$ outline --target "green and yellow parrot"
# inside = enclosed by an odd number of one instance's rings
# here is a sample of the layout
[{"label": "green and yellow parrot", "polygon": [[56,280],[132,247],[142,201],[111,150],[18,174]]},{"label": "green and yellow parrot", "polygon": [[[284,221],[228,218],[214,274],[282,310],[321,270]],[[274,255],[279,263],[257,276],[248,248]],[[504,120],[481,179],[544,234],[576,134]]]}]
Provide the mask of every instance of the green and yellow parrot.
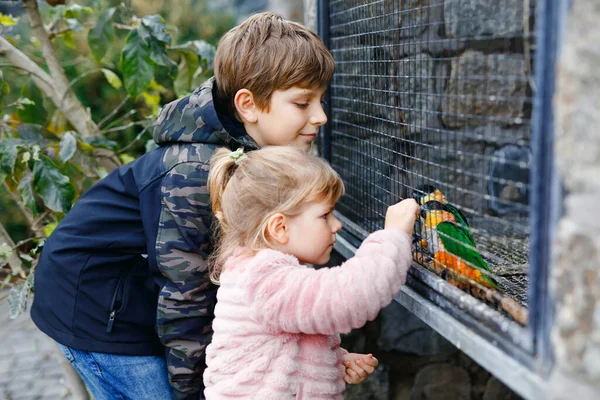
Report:
[{"label": "green and yellow parrot", "polygon": [[456,280],[450,277],[449,281],[459,287],[464,286],[464,282],[460,282],[461,276],[472,280],[488,287],[497,288],[497,283],[484,272],[489,271],[489,267],[476,248],[476,244],[472,235],[466,218],[458,209],[447,203],[445,196],[437,188],[427,186],[413,192],[413,196],[421,206],[421,215],[415,229],[415,236],[419,240],[414,240],[433,257],[436,268],[444,266],[457,273]]}]

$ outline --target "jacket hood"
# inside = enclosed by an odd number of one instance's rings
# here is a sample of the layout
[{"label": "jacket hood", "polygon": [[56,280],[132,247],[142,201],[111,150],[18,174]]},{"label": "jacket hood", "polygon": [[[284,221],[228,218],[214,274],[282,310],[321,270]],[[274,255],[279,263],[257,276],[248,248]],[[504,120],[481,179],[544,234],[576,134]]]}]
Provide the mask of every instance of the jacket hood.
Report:
[{"label": "jacket hood", "polygon": [[156,122],[153,132],[154,141],[159,145],[178,143],[200,143],[222,145],[230,147],[241,146],[253,149],[259,148],[242,127],[234,132],[228,132],[219,118],[215,105],[213,93],[215,86],[214,77],[207,81],[188,96],[175,100],[163,107]]}]

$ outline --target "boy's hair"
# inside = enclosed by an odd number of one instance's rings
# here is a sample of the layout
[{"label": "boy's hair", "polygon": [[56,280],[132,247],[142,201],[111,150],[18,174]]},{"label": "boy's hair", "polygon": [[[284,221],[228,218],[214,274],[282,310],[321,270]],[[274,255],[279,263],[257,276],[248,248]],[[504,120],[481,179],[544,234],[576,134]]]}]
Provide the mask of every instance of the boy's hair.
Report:
[{"label": "boy's hair", "polygon": [[253,93],[255,102],[259,109],[269,112],[269,103],[272,93],[277,90],[286,90],[295,86],[310,89],[316,89],[327,85],[334,73],[334,59],[318,35],[299,23],[285,20],[279,15],[269,12],[264,12],[253,15],[229,31],[220,39],[214,61],[214,72],[218,89],[218,97],[227,105],[230,112],[235,114],[234,97],[239,90],[245,88]]},{"label": "boy's hair", "polygon": [[270,241],[266,231],[268,219],[277,212],[290,217],[298,215],[305,204],[317,201],[325,201],[333,205],[344,193],[344,184],[339,176],[326,161],[301,149],[282,146],[275,146],[253,151],[236,160],[230,150],[224,148],[217,150],[211,158],[208,185],[213,212],[218,222],[216,232],[216,247],[210,263],[211,280],[217,284],[224,261],[239,247],[244,247],[254,253],[269,247]]}]

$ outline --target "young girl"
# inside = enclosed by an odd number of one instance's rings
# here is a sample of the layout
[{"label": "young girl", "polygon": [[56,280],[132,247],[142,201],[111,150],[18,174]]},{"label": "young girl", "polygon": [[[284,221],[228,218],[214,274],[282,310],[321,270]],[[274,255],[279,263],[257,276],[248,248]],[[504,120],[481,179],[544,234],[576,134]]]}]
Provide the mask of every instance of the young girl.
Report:
[{"label": "young girl", "polygon": [[206,351],[207,368],[204,374],[206,399],[341,399],[346,383],[352,384],[362,382],[377,367],[377,360],[371,355],[352,354],[341,348],[339,334],[361,326],[376,317],[381,308],[389,304],[404,283],[411,260],[411,237],[418,206],[414,200],[405,200],[388,208],[384,229],[371,234],[357,251],[356,256],[339,267],[314,269],[301,264],[323,264],[328,261],[341,224],[332,214],[334,205],[344,192],[344,186],[339,176],[325,161],[300,149],[288,147],[267,147],[247,154],[221,149],[212,156],[208,184],[213,209],[220,229],[217,248],[211,267],[211,278],[220,284],[213,325],[214,336]]}]

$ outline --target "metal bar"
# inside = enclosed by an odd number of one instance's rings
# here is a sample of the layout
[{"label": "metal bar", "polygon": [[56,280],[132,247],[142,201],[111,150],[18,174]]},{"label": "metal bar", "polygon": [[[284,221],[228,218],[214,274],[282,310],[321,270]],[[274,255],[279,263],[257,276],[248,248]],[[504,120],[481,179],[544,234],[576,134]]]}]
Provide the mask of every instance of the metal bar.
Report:
[{"label": "metal bar", "polygon": [[541,377],[501,350],[493,343],[480,336],[478,331],[472,330],[449,315],[443,310],[407,286],[404,286],[398,295],[396,301],[413,313],[439,333],[445,338],[508,386],[520,395],[529,400],[545,399],[544,389],[548,385]]},{"label": "metal bar", "polygon": [[[446,304],[443,308],[456,313],[456,317],[463,320],[470,327],[486,334],[490,340],[498,345],[504,345],[506,351],[516,358],[523,356],[524,363],[531,363],[533,351],[533,341],[527,328],[521,326],[496,310],[462,290],[454,286],[418,264],[414,263],[409,273],[410,278],[409,282],[412,287],[418,282],[422,286],[421,294],[438,304]],[[513,343],[505,343],[507,338]],[[452,305],[452,310],[446,305]]]},{"label": "metal bar", "polygon": [[552,354],[550,340],[550,331],[552,319],[552,309],[548,286],[552,236],[557,217],[559,184],[554,165],[554,131],[552,101],[555,89],[555,70],[558,38],[560,34],[561,14],[565,1],[543,0],[538,3],[536,22],[538,40],[535,61],[535,77],[534,110],[532,124],[532,141],[533,163],[535,167],[531,169],[532,194],[530,200],[530,207],[532,211],[530,222],[531,239],[529,293],[530,325],[534,335],[535,351],[538,361],[538,368],[542,374],[548,375],[552,365]]},{"label": "metal bar", "polygon": [[[323,107],[328,119],[327,123],[320,128],[319,133],[319,152],[322,157],[331,162],[331,131],[332,127],[331,100],[331,84],[325,94]],[[317,30],[320,37],[328,49],[330,48],[329,33],[330,28],[329,13],[329,0],[318,0]]]}]

